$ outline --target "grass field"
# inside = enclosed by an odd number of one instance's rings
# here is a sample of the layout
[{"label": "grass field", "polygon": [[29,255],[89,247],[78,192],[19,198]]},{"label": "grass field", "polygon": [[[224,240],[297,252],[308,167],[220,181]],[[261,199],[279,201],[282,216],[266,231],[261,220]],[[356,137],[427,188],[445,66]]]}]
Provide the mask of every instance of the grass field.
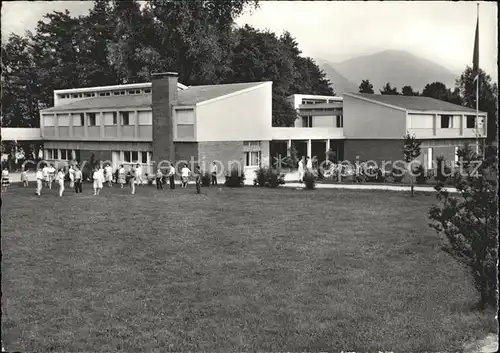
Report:
[{"label": "grass field", "polygon": [[467,272],[440,250],[438,237],[427,225],[426,213],[436,196],[408,197],[407,193],[334,190],[299,191],[291,189],[202,189],[202,195],[195,194],[194,188],[158,191],[153,187],[138,188],[137,195],[131,196],[128,189],[105,188],[99,197],[92,197],[89,185],[84,185],[84,194],[77,195],[71,190],[62,198],[56,197],[56,189],[36,198],[33,188],[24,189],[14,185],[2,197],[2,342],[6,350],[46,352],[118,351],[141,352],[188,351],[375,351],[414,352],[459,351],[466,341],[484,336],[492,327],[491,316],[471,310],[477,298]]}]

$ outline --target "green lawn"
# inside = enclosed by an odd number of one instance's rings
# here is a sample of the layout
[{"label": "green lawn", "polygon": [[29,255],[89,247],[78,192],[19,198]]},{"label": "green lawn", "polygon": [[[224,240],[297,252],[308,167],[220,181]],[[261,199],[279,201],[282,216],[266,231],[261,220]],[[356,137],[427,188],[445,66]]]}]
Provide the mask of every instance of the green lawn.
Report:
[{"label": "green lawn", "polygon": [[24,189],[14,185],[2,198],[2,342],[7,351],[42,352],[122,351],[139,352],[190,351],[391,351],[459,351],[465,341],[485,335],[492,326],[487,314],[471,311],[477,296],[465,269],[440,250],[438,237],[427,225],[426,212],[435,199],[435,195],[410,198],[407,193],[330,190],[301,191],[290,189],[202,189],[202,195],[195,194],[194,188],[158,191],[153,187],[138,188],[137,196],[128,195],[129,189],[105,188],[100,197],[93,197],[88,183],[81,196],[70,191],[62,198],[56,197],[56,190],[48,191],[41,198],[34,196],[34,188]]}]

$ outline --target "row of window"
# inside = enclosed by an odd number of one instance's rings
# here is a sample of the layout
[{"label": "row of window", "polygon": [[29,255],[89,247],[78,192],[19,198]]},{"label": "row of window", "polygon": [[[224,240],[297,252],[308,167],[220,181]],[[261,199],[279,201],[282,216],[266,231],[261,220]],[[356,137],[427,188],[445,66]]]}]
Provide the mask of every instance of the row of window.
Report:
[{"label": "row of window", "polygon": [[316,104],[329,103],[333,103],[336,101],[332,99],[302,99],[302,104]]},{"label": "row of window", "polygon": [[[107,112],[103,114],[104,125],[109,126],[117,125],[119,120],[121,125],[126,126],[131,125],[135,125],[135,116],[133,112],[121,111],[118,116],[118,112]],[[57,126],[70,126],[70,119],[72,119],[73,126],[85,126],[85,113],[78,113],[80,114],[62,115],[57,115]],[[139,112],[137,117],[139,125],[151,125],[152,121],[151,112]],[[100,126],[100,114],[92,112],[87,113],[88,122],[86,126]],[[44,116],[44,126],[50,127],[56,125],[55,121],[56,117],[52,115]]]},{"label": "row of window", "polygon": [[[306,127],[311,128],[313,127],[313,117],[311,116],[303,116],[302,119],[302,127]],[[334,117],[336,121],[335,123],[335,127],[340,128],[344,127],[343,126],[343,117],[342,115],[338,115]]]},{"label": "row of window", "polygon": [[[459,128],[459,126],[454,126],[454,120],[452,115],[441,115],[440,126],[442,128]],[[472,129],[476,127],[476,116],[471,115],[467,115],[466,118],[466,128],[468,129]]]},{"label": "row of window", "polygon": [[131,95],[135,95],[144,93],[145,94],[151,94],[151,88],[146,88],[144,89],[119,90],[114,91],[94,92],[79,93],[65,94],[59,94],[59,98],[63,99],[76,98],[83,98],[100,97],[104,97],[114,95],[112,96]]},{"label": "row of window", "polygon": [[148,153],[151,153],[149,152],[128,151],[123,151],[123,162],[129,163],[134,162],[144,163],[148,163]]},{"label": "row of window", "polygon": [[79,150],[69,149],[45,149],[45,158],[49,160],[74,160],[72,159],[80,160],[80,152]]}]

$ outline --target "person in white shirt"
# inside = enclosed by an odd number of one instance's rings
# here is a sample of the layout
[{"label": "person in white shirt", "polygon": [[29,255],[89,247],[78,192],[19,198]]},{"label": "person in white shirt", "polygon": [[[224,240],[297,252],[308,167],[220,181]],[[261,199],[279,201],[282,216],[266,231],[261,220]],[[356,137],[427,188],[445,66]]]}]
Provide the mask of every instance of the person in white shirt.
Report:
[{"label": "person in white shirt", "polygon": [[52,188],[52,184],[56,177],[56,170],[52,164],[49,167],[48,171],[49,173],[48,184],[50,190]]},{"label": "person in white shirt", "polygon": [[93,183],[94,195],[96,196],[100,194],[100,190],[102,189],[103,185],[103,181],[101,169],[98,167],[97,166],[94,170],[93,177]]},{"label": "person in white shirt", "polygon": [[64,182],[65,174],[63,169],[61,168],[57,174],[56,178],[57,182],[59,185],[59,197],[62,197],[65,188],[64,187]]},{"label": "person in white shirt", "polygon": [[141,184],[139,185],[144,186],[143,181],[142,170],[142,166],[138,163],[137,162],[136,169],[136,176],[137,184]]},{"label": "person in white shirt", "polygon": [[123,187],[126,182],[126,177],[125,170],[123,166],[124,165],[120,165],[118,172],[118,182],[121,186],[122,189]]},{"label": "person in white shirt", "polygon": [[43,176],[43,180],[46,186],[48,187],[49,185],[49,169],[48,165],[44,165],[43,169],[42,170]]},{"label": "person in white shirt", "polygon": [[106,181],[108,182],[108,186],[111,187],[112,187],[113,174],[111,165],[107,164],[104,170],[105,171]]},{"label": "person in white shirt", "polygon": [[191,173],[190,169],[186,166],[188,165],[184,165],[182,169],[181,170],[182,188],[186,188],[188,183],[189,177]]},{"label": "person in white shirt", "polygon": [[69,187],[72,188],[74,187],[74,175],[75,169],[74,171],[73,165],[70,165],[69,170],[69,175],[70,183]]},{"label": "person in white shirt", "polygon": [[43,185],[44,177],[42,169],[39,168],[36,172],[36,182],[37,184],[36,195],[40,196]]},{"label": "person in white shirt", "polygon": [[213,186],[217,186],[217,166],[215,161],[213,161],[211,169],[211,183]]},{"label": "person in white shirt", "polygon": [[313,164],[312,165],[312,160],[308,155],[306,162],[306,168],[308,172],[312,172]]},{"label": "person in white shirt", "polygon": [[303,182],[304,172],[304,163],[303,158],[302,156],[298,163],[298,179],[301,184]]},{"label": "person in white shirt", "polygon": [[2,187],[2,192],[6,192],[10,184],[9,173],[7,167],[5,167],[2,171],[1,176],[2,174],[2,181],[1,179]]},{"label": "person in white shirt", "polygon": [[170,164],[167,169],[167,175],[169,179],[170,190],[171,189],[175,189],[175,176],[176,172],[175,167],[171,164]]}]

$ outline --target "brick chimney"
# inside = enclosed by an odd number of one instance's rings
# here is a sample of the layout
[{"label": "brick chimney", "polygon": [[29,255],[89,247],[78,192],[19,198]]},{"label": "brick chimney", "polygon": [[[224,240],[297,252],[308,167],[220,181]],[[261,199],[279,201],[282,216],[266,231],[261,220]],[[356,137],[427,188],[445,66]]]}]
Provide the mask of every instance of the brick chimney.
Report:
[{"label": "brick chimney", "polygon": [[152,73],[152,129],[153,145],[152,158],[155,162],[155,169],[160,161],[167,160],[174,163],[175,154],[173,136],[173,119],[172,115],[173,107],[177,102],[178,98],[178,90],[177,86],[178,80],[178,74],[174,72],[167,72],[163,73]]}]

